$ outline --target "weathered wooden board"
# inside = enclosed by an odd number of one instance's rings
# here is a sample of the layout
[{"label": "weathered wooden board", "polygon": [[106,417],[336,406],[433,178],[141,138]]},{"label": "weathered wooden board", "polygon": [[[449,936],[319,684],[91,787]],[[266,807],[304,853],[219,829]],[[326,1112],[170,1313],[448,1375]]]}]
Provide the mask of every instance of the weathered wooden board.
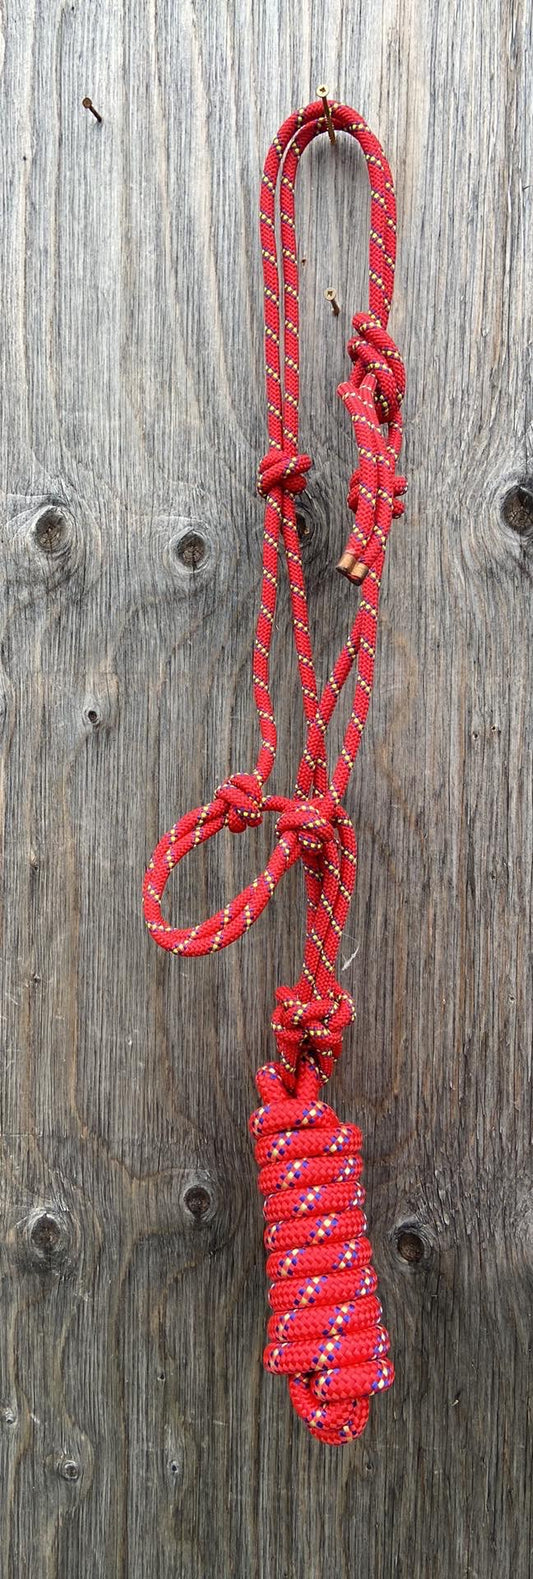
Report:
[{"label": "weathered wooden board", "polygon": [[[532,600],[532,266],[531,9],[525,0],[378,0],[374,6],[238,0],[149,4],[4,0],[1,19],[2,551],[1,585],[2,1082],[1,1573],[7,1579],[326,1578],[527,1578],[531,1546],[530,1318],[533,1270],[531,1170]],[[298,967],[304,903],[296,875],[244,942],[218,959],[188,963],[162,957],[143,929],[139,895],[145,861],[159,832],[255,756],[249,656],[257,602],[261,512],[253,481],[265,440],[257,200],[261,160],[279,121],[323,81],[367,117],[388,151],[399,188],[399,260],[392,328],[407,360],[407,512],[390,541],[376,692],[350,802],[360,841],[360,872],[342,962],[359,1011],[331,1096],[365,1131],[369,1217],[397,1370],[396,1388],[375,1406],[366,1438],[341,1452],[314,1443],[291,1413],[286,1387],[260,1370],[266,1308],[260,1206],[247,1128],[256,1066],[268,1056],[274,987]],[[324,138],[305,155],[299,178],[303,343],[302,438],[314,458],[305,546],[318,659],[324,677],[348,623],[353,594],[333,570],[347,533],[346,492],[353,442],[337,398],[352,311],[364,305],[368,209],[364,160],[346,139],[334,154]],[[227,899],[267,854],[269,829],[237,841],[228,834],[187,865],[171,890],[173,915],[198,919]],[[274,665],[282,744],[275,788],[290,788],[302,739],[284,596]],[[332,284],[342,306],[335,320],[323,296]],[[81,105],[88,93],[103,116],[101,126]]]}]

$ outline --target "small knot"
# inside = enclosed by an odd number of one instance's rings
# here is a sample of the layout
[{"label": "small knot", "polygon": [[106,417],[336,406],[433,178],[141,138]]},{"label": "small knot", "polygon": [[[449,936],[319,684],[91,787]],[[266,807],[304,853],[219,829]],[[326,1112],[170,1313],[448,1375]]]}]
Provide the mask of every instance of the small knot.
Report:
[{"label": "small knot", "polygon": [[260,462],[257,478],[257,489],[260,495],[265,497],[278,486],[291,495],[300,494],[306,487],[306,475],[312,464],[311,457],[305,454],[294,455],[287,451],[271,448]]},{"label": "small knot", "polygon": [[358,385],[366,374],[372,374],[377,381],[373,399],[382,422],[391,423],[398,418],[405,389],[405,367],[395,343],[373,314],[359,313],[352,319],[355,336],[348,342],[347,349],[358,375],[357,380]]},{"label": "small knot", "polygon": [[[392,517],[400,517],[404,512],[404,502],[403,497],[407,488],[407,479],[403,476],[395,476],[392,480]],[[351,476],[347,500],[349,508],[356,514],[358,508],[361,477],[359,469],[356,469]]]},{"label": "small knot", "polygon": [[290,1076],[290,1083],[292,1087],[296,1074],[300,1055],[306,1050],[311,1051],[322,1076],[328,1079],[342,1050],[342,1034],[355,1017],[355,1009],[352,999],[335,983],[329,995],[304,1002],[298,997],[297,989],[281,986],[276,991],[276,1003],[271,1022],[276,1038],[281,1063]]},{"label": "small knot", "polygon": [[225,820],[231,832],[236,833],[243,832],[249,826],[260,826],[262,819],[262,798],[257,779],[252,774],[234,774],[216,789],[215,799],[223,802],[225,809]]},{"label": "small knot", "polygon": [[334,827],[329,819],[332,815],[332,809],[328,807],[328,816],[324,814],[323,803],[319,800],[294,800],[289,803],[278,819],[276,827],[279,838],[288,831],[297,833],[301,853],[304,857],[309,852],[319,852],[323,846],[334,839]]}]

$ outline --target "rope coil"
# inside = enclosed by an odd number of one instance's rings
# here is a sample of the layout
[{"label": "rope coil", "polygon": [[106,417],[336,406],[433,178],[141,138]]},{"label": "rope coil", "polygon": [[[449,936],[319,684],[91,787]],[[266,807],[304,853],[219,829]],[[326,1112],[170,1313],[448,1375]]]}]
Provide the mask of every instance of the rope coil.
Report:
[{"label": "rope coil", "polygon": [[[254,772],[234,774],[218,787],[212,801],[185,814],[160,840],[144,876],[144,918],[157,944],[178,955],[193,956],[218,951],[242,936],[264,910],[284,872],[301,859],[307,894],[306,937],[301,975],[294,987],[279,986],[272,1021],[279,1060],[259,1071],[256,1080],[261,1104],[250,1120],[265,1202],[267,1271],[273,1282],[265,1367],[288,1374],[291,1400],[315,1437],[337,1445],[359,1436],[367,1421],[370,1395],[390,1386],[394,1376],[363,1213],[361,1134],[354,1125],[343,1125],[318,1095],[341,1053],[343,1033],[356,1016],[352,1000],[336,980],[334,968],[356,878],[357,848],[354,830],[343,803],[368,712],[373,683],[380,588],[391,521],[402,513],[406,481],[395,473],[402,440],[403,361],[387,330],[394,280],[396,213],[392,175],[379,143],[359,115],[346,106],[318,101],[288,118],[273,141],[264,166],[259,210],[264,284],[266,383],[269,447],[258,468],[257,487],[265,502],[262,589],[253,653],[253,687],[261,740]],[[337,390],[352,420],[359,461],[351,479],[347,501],[355,516],[341,564],[351,580],[364,583],[354,623],[321,696],[318,692],[295,507],[313,462],[298,446],[299,310],[294,195],[299,160],[312,139],[328,130],[329,123],[357,139],[366,159],[371,192],[368,311],[356,314],[348,349],[353,371]],[[259,824],[270,811],[277,813],[277,841],[264,870],[223,909],[194,927],[177,928],[164,920],[160,903],[170,874],[188,852],[227,826],[234,834]],[[306,740],[292,797],[264,793],[276,757],[277,731],[270,689],[270,650],[276,605],[280,541],[284,548],[290,589],[292,620],[306,726]],[[329,778],[325,736],[339,698],[354,668],[356,677],[354,698],[339,758]],[[281,277],[274,219],[279,186]]]},{"label": "rope coil", "polygon": [[312,1061],[303,1058],[299,1065],[296,1096],[288,1097],[275,1064],[260,1070],[256,1080],[263,1105],[252,1116],[249,1127],[256,1138],[255,1156],[260,1168],[259,1186],[265,1197],[267,1271],[273,1282],[269,1299],[274,1312],[268,1324],[268,1343],[263,1357],[266,1369],[288,1375],[291,1400],[313,1435],[335,1446],[360,1435],[368,1419],[370,1395],[389,1386],[394,1374],[388,1355],[389,1337],[381,1323],[382,1307],[375,1293],[377,1283],[363,1209],[365,1193],[361,1184],[361,1131],[353,1125],[341,1125],[332,1109],[319,1100],[320,1078]]}]

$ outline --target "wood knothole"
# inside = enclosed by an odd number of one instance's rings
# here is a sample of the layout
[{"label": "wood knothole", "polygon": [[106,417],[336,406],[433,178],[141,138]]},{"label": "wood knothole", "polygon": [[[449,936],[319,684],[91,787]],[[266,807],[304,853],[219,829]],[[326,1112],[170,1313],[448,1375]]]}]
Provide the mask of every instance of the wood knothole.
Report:
[{"label": "wood knothole", "polygon": [[208,553],[206,538],[198,530],[188,530],[177,541],[175,545],[175,552],[182,566],[189,572],[195,572],[205,563]]},{"label": "wood knothole", "polygon": [[184,1180],[180,1193],[181,1207],[186,1225],[194,1232],[200,1232],[205,1229],[212,1228],[214,1220],[218,1216],[219,1204],[219,1193],[209,1175],[203,1168],[196,1171],[191,1170]]},{"label": "wood knothole", "polygon": [[83,717],[85,724],[89,727],[91,731],[99,729],[102,723],[103,715],[102,710],[92,702],[91,705],[83,709]]},{"label": "wood knothole", "polygon": [[199,505],[197,514],[195,509],[164,518],[159,518],[155,525],[153,538],[154,548],[173,584],[178,587],[183,595],[190,596],[205,590],[219,559],[221,535],[226,539],[226,532],[221,528],[214,532],[208,515],[204,517]]},{"label": "wood knothole", "polygon": [[72,533],[70,524],[60,507],[53,505],[48,505],[39,512],[33,524],[33,535],[39,550],[48,556],[58,557],[67,551],[71,541]]},{"label": "wood knothole", "polygon": [[44,1212],[35,1220],[29,1237],[33,1249],[47,1258],[56,1253],[61,1236],[61,1225],[50,1213]]},{"label": "wood knothole", "polygon": [[53,1208],[46,1207],[33,1210],[22,1224],[19,1231],[24,1261],[34,1269],[43,1273],[64,1271],[72,1257],[73,1247],[73,1234],[71,1225],[65,1215]]},{"label": "wood knothole", "polygon": [[300,542],[305,542],[309,541],[313,534],[314,524],[311,514],[305,509],[299,506],[296,512],[296,529]]},{"label": "wood knothole", "polygon": [[406,1261],[411,1264],[417,1264],[422,1260],[424,1253],[424,1247],[423,1242],[419,1234],[412,1228],[404,1228],[398,1233],[397,1240],[397,1246],[398,1254]]},{"label": "wood knothole", "polygon": [[504,496],[501,507],[502,516],[506,525],[526,543],[533,543],[533,479],[529,478],[515,484]]},{"label": "wood knothole", "polygon": [[53,591],[77,574],[81,575],[88,548],[79,523],[69,506],[61,501],[51,499],[21,511],[20,516],[13,518],[11,546],[19,578],[36,589],[40,586],[47,592]]},{"label": "wood knothole", "polygon": [[79,1463],[76,1459],[65,1454],[62,1454],[57,1463],[57,1473],[59,1477],[69,1483],[77,1483],[81,1476],[81,1467]]},{"label": "wood knothole", "polygon": [[186,1189],[183,1199],[186,1210],[195,1222],[202,1222],[212,1211],[213,1204],[212,1197],[208,1189],[203,1184],[195,1183]]},{"label": "wood knothole", "polygon": [[118,708],[118,680],[115,671],[105,668],[87,678],[88,683],[81,711],[82,720],[88,735],[111,728],[116,721]]},{"label": "wood knothole", "polygon": [[413,1270],[427,1268],[432,1259],[433,1253],[433,1244],[431,1235],[426,1225],[421,1223],[415,1219],[409,1219],[397,1225],[393,1231],[392,1238],[395,1251],[400,1263],[406,1268]]},{"label": "wood knothole", "polygon": [[0,1422],[10,1427],[15,1426],[18,1422],[18,1413],[15,1407],[8,1403],[2,1403],[0,1406]]}]

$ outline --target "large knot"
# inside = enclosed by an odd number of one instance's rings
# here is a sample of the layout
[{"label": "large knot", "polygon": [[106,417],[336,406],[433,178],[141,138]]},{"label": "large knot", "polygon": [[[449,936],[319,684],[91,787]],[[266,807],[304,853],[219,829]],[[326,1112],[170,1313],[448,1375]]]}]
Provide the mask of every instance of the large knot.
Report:
[{"label": "large knot", "polygon": [[262,820],[263,801],[257,778],[250,774],[234,774],[216,789],[215,799],[223,802],[225,809],[225,818],[227,825],[232,833],[240,833],[250,826],[258,826]]},{"label": "large knot", "polygon": [[289,802],[278,819],[276,827],[279,838],[289,831],[297,834],[301,853],[304,857],[309,852],[319,852],[323,846],[334,839],[334,829],[331,819],[335,808],[327,807],[327,816],[323,808],[324,804],[320,799],[312,800],[296,799]]},{"label": "large knot", "polygon": [[395,1376],[367,1231],[362,1166],[362,1134],[357,1126],[340,1122],[334,1110],[320,1099],[320,1080],[311,1061],[303,1059],[294,1096],[288,1096],[275,1065],[267,1065],[255,1076],[261,1104],[250,1119],[266,1221],[264,1235],[271,1310],[263,1362],[268,1371],[287,1375],[292,1403],[314,1436],[333,1446],[359,1437],[367,1422],[371,1396],[389,1388]]},{"label": "large knot", "polygon": [[276,989],[276,1004],[271,1021],[276,1038],[280,1060],[289,1077],[288,1086],[293,1088],[301,1054],[306,1051],[311,1053],[323,1078],[328,1079],[341,1052],[343,1032],[355,1019],[355,1009],[352,998],[334,983],[328,995],[305,1002],[298,997],[298,989],[282,986]]},{"label": "large knot", "polygon": [[257,491],[265,497],[278,486],[286,492],[296,496],[306,488],[306,475],[312,464],[311,456],[304,454],[294,455],[287,451],[271,448],[262,459],[259,466],[257,478]]},{"label": "large knot", "polygon": [[366,374],[371,373],[376,379],[374,398],[377,411],[382,422],[391,423],[398,417],[405,389],[405,367],[395,343],[373,314],[360,312],[352,320],[355,333],[346,348],[359,374],[358,384]]}]

